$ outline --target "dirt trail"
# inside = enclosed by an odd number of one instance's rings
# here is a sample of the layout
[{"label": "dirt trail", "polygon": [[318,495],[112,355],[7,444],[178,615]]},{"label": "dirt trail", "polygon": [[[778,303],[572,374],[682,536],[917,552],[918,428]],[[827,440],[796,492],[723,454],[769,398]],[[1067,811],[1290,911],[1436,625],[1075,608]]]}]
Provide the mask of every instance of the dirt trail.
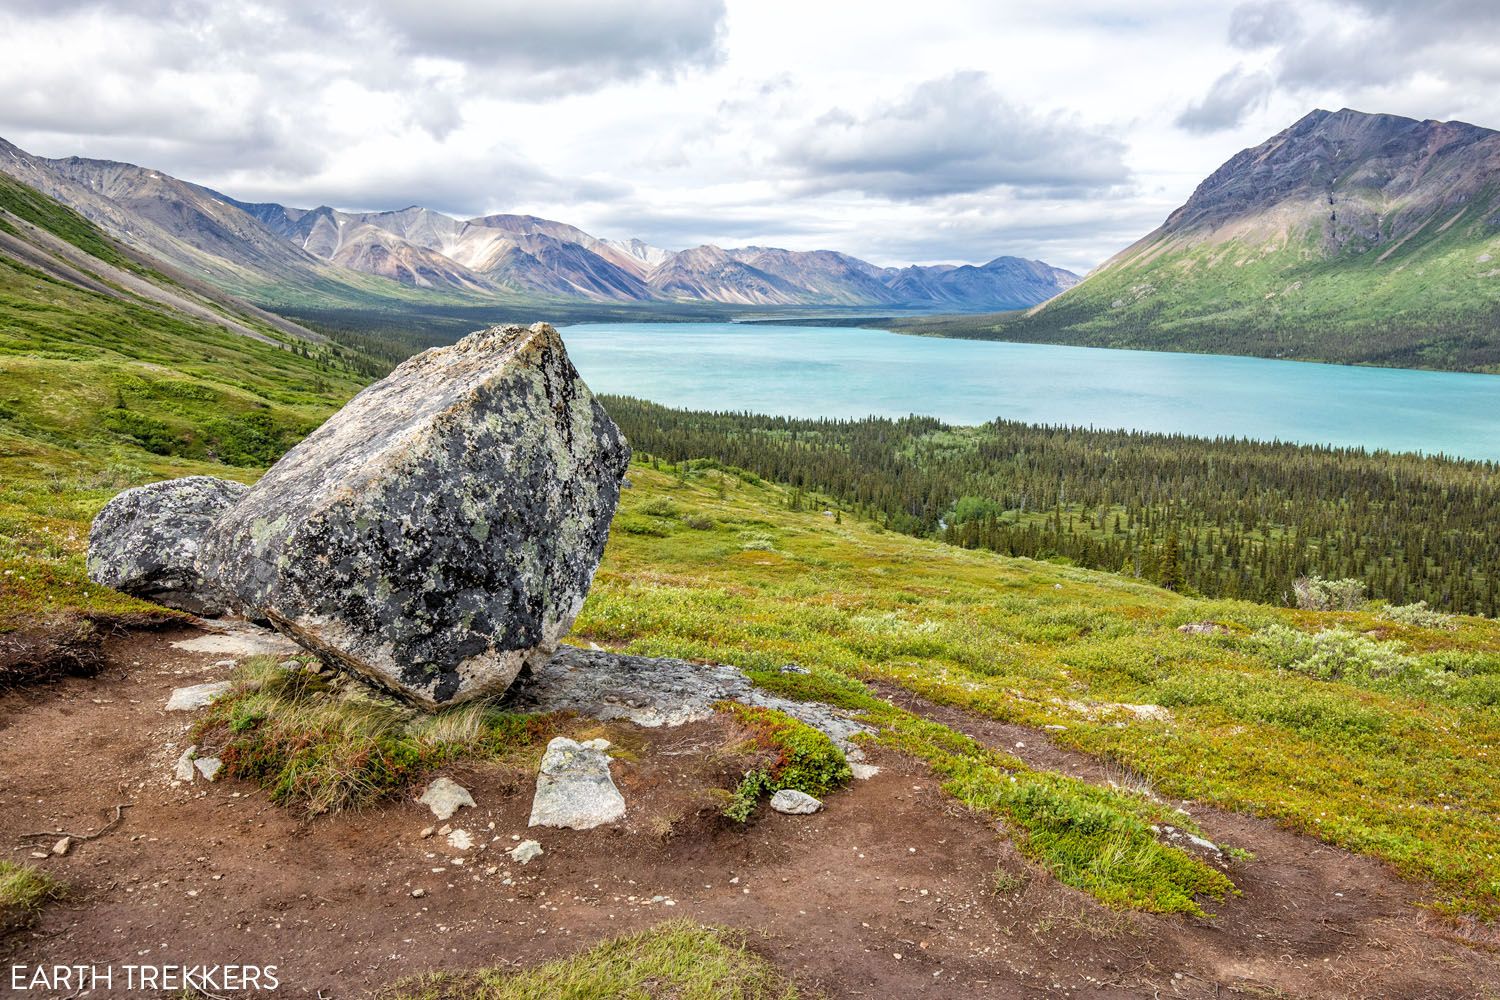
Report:
[{"label": "dirt trail", "polygon": [[[526,830],[532,781],[495,767],[452,770],[480,804],[451,820],[489,848],[465,853],[419,833],[434,822],[425,808],[407,801],[309,824],[242,782],[174,786],[170,774],[193,714],[162,711],[171,688],[221,678],[224,654],[173,648],[192,631],[135,634],[108,642],[103,675],[0,696],[0,843],[7,858],[23,831],[97,829],[116,802],[132,801],[121,827],[61,858],[38,862],[74,886],[70,900],[50,907],[32,930],[0,940],[0,968],[16,962],[275,964],[287,996],[359,997],[398,978],[433,969],[534,962],[580,949],[605,936],[679,916],[751,929],[755,947],[804,984],[836,997],[1111,997],[1132,996],[1479,997],[1500,978],[1497,957],[1441,938],[1411,905],[1416,892],[1376,865],[1243,817],[1193,810],[1212,837],[1256,851],[1259,859],[1235,873],[1245,896],[1220,905],[1211,921],[1114,913],[1034,869],[993,825],[952,803],[923,768],[895,755],[870,754],[882,773],[830,798],[826,810],[809,818],[764,814],[742,832],[714,821],[702,787],[718,776],[711,751],[729,736],[720,721],[662,730],[610,726],[610,737],[635,752],[615,772],[631,811],[622,826],[585,832]],[[1043,746],[1040,735],[909,702],[983,740]],[[546,855],[522,868],[501,853],[524,835],[541,840]],[[997,896],[992,889],[996,868],[1025,877],[1024,888]],[[1059,769],[1089,766],[1052,748]]]}]

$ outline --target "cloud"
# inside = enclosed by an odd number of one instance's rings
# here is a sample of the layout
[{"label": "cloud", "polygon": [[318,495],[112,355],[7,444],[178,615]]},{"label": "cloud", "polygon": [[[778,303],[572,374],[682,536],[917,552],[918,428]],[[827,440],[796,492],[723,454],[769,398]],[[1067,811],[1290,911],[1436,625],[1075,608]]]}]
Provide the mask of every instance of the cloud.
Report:
[{"label": "cloud", "polygon": [[835,107],[796,132],[780,149],[778,160],[800,174],[802,192],[857,191],[870,196],[917,201],[957,194],[1007,187],[1038,194],[1086,196],[1128,181],[1122,142],[1107,134],[1087,127],[1064,113],[1038,114],[1005,100],[985,73],[968,71],[921,83],[898,100],[878,104],[861,114]]},{"label": "cloud", "polygon": [[629,4],[599,0],[449,0],[388,0],[377,14],[409,52],[463,61],[494,86],[520,93],[568,92],[594,89],[606,83],[650,74],[671,75],[684,67],[712,65],[723,57],[721,42],[726,12],[723,0],[635,0]]},{"label": "cloud", "polygon": [[1238,48],[1252,49],[1275,45],[1295,37],[1300,30],[1301,20],[1295,8],[1284,0],[1258,0],[1239,5],[1231,12],[1228,35],[1230,43]]},{"label": "cloud", "polygon": [[1237,66],[1217,79],[1203,99],[1188,106],[1176,119],[1176,125],[1188,131],[1198,133],[1210,133],[1238,126],[1250,112],[1265,104],[1273,88],[1273,80],[1267,72],[1251,72]]},{"label": "cloud", "polygon": [[[1201,100],[1188,106],[1176,120],[1180,128],[1199,133],[1234,127],[1278,92],[1308,103],[1327,103],[1431,117],[1447,117],[1485,104],[1482,95],[1500,83],[1500,5],[1492,0],[1313,0],[1294,7],[1285,0],[1252,0],[1231,10],[1227,35],[1230,45],[1253,54],[1265,68],[1253,71],[1240,66],[1218,78]],[[1390,106],[1393,99],[1411,102],[1402,107]]]}]

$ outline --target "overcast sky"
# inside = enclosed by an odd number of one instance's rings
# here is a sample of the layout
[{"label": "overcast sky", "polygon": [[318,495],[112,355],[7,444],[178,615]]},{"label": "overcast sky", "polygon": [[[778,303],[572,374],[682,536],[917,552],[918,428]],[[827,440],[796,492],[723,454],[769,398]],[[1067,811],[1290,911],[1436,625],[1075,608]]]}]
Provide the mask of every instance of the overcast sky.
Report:
[{"label": "overcast sky", "polygon": [[1006,253],[1038,258],[1083,272],[1155,226],[1217,165],[1320,106],[1500,125],[1500,0],[1255,0],[1243,4],[1182,0],[1075,0],[1071,3],[836,0],[235,0],[0,0],[0,134],[35,153],[125,159],[206,184],[241,199],[371,210],[422,204],[461,216],[520,211],[570,222],[603,237],[636,237],[673,249],[704,243],[842,249],[882,264],[981,261]]}]

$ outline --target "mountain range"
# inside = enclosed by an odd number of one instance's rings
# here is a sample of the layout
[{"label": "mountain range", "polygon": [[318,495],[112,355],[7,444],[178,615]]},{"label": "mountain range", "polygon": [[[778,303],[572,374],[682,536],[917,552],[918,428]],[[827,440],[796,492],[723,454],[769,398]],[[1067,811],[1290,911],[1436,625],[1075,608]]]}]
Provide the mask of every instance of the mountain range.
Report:
[{"label": "mountain range", "polygon": [[1236,154],[1210,175],[1163,224],[1095,269],[1080,284],[1024,315],[910,322],[893,326],[948,335],[1163,350],[1247,354],[1353,363],[1500,371],[1500,132],[1460,122],[1424,120],[1346,110],[1313,112],[1261,144]]},{"label": "mountain range", "polygon": [[75,210],[120,240],[234,293],[266,305],[348,304],[387,299],[468,302],[525,300],[609,303],[713,303],[735,306],[844,306],[965,311],[1026,308],[1076,284],[1077,275],[1043,262],[1003,256],[981,265],[880,267],[836,250],[794,251],[767,247],[664,249],[633,239],[601,239],[569,224],[525,215],[494,215],[462,220],[417,205],[396,211],[351,213],[324,206],[306,210],[272,203],[248,203],[151,169],[124,163],[76,157],[43,159],[0,139],[0,169]]}]

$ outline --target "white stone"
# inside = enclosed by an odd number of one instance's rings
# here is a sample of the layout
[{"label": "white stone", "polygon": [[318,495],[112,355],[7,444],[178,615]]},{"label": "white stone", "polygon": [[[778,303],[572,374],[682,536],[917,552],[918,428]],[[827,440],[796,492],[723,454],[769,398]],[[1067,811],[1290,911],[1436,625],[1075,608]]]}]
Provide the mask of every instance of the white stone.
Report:
[{"label": "white stone", "polygon": [[447,843],[454,849],[466,851],[472,849],[474,845],[472,837],[468,831],[460,828],[451,831],[447,836]]},{"label": "white stone", "polygon": [[772,809],[778,812],[791,815],[803,815],[818,812],[822,807],[822,802],[814,797],[793,789],[783,789],[776,792],[772,797],[770,803]]},{"label": "white stone", "polygon": [[192,745],[185,749],[176,762],[174,770],[174,779],[181,782],[190,783],[194,780],[195,770],[193,764],[197,749],[197,745]]},{"label": "white stone", "polygon": [[525,840],[507,853],[513,860],[522,865],[526,865],[532,860],[543,855],[544,851],[539,843],[534,840]]},{"label": "white stone", "polygon": [[417,801],[428,806],[438,820],[448,820],[461,806],[476,807],[475,801],[467,790],[447,777],[440,777],[430,783]]},{"label": "white stone", "polygon": [[194,767],[205,779],[211,782],[215,780],[223,765],[221,759],[214,757],[198,757],[193,762]]},{"label": "white stone", "polygon": [[609,758],[601,749],[558,736],[550,742],[540,768],[529,825],[585,830],[621,819],[626,813],[625,801],[613,782],[609,767]]},{"label": "white stone", "polygon": [[873,778],[880,772],[880,767],[861,763],[851,763],[850,766],[853,778],[857,780],[867,780]]},{"label": "white stone", "polygon": [[165,707],[166,711],[181,711],[194,710],[205,707],[232,687],[232,683],[228,681],[219,681],[174,689]]},{"label": "white stone", "polygon": [[291,640],[274,631],[249,624],[232,624],[224,623],[214,631],[189,639],[172,642],[171,646],[188,652],[223,654],[246,657],[259,655],[286,656],[303,654],[304,650]]}]

